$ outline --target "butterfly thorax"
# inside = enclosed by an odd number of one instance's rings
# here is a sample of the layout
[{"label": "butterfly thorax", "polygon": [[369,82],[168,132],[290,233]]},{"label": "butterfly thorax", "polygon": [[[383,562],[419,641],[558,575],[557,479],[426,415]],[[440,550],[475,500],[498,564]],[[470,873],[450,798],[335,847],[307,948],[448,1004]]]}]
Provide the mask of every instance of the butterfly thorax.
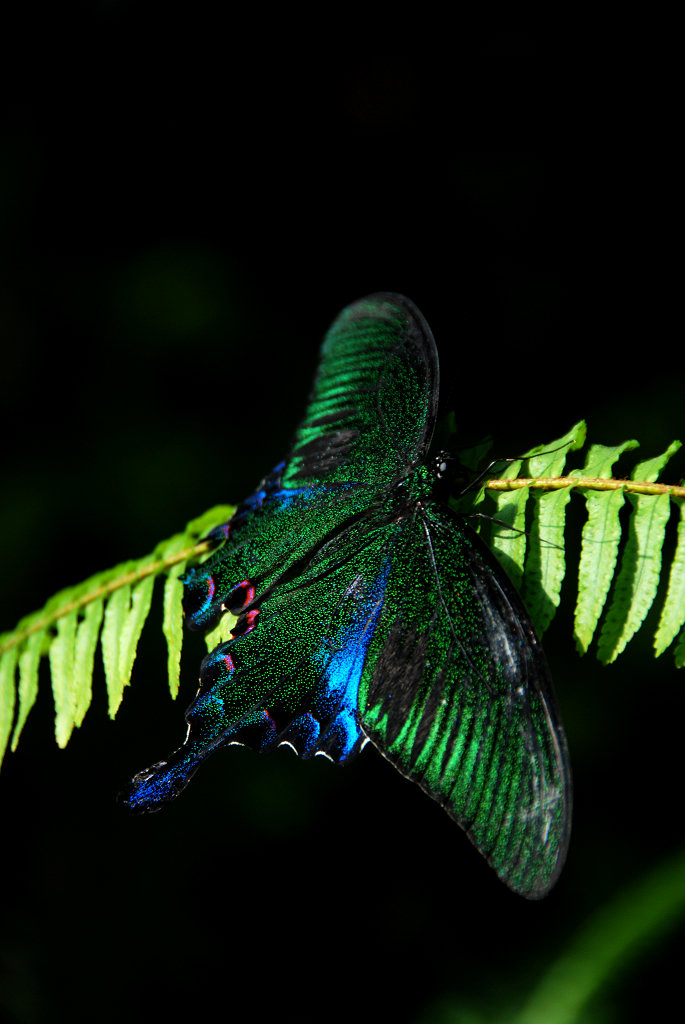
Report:
[{"label": "butterfly thorax", "polygon": [[407,511],[414,508],[420,503],[424,504],[431,500],[434,481],[434,473],[426,465],[418,465],[408,470],[398,481],[391,491],[395,505],[399,502],[400,506],[406,506]]}]

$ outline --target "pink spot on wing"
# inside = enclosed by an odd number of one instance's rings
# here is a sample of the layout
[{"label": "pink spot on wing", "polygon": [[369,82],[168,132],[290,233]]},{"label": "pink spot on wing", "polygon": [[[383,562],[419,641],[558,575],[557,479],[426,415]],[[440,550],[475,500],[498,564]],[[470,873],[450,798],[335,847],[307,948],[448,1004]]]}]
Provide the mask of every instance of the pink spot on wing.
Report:
[{"label": "pink spot on wing", "polygon": [[245,588],[246,592],[246,596],[244,601],[243,606],[250,604],[254,600],[255,594],[255,588],[253,584],[248,580],[244,580],[237,586]]},{"label": "pink spot on wing", "polygon": [[235,627],[231,631],[231,636],[235,638],[243,636],[252,631],[255,627],[255,623],[256,617],[261,613],[258,608],[243,614],[238,620]]},{"label": "pink spot on wing", "polygon": [[260,609],[256,608],[246,613],[247,622],[247,626],[244,632],[246,633],[253,630],[255,627],[255,621],[256,617],[260,614]]},{"label": "pink spot on wing", "polygon": [[235,666],[232,658],[229,654],[225,654],[222,659],[229,673],[233,673],[235,670]]}]

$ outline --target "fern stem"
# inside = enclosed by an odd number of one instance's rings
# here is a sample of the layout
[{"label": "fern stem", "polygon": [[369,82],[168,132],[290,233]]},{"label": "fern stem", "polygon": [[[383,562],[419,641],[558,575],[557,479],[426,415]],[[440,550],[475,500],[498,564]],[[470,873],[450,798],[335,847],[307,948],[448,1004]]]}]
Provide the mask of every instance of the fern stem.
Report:
[{"label": "fern stem", "polygon": [[0,656],[23,643],[27,638],[56,623],[71,612],[77,612],[98,599],[105,598],[127,584],[134,584],[147,577],[157,575],[171,568],[178,563],[203,555],[211,550],[212,544],[206,541],[201,541],[184,549],[157,560],[145,564],[132,571],[120,575],[84,594],[60,606],[23,629],[15,631],[4,643],[0,643]]},{"label": "fern stem", "polygon": [[623,490],[627,492],[653,495],[668,494],[674,497],[685,498],[685,486],[661,484],[661,483],[620,479],[576,476],[560,476],[562,477],[515,478],[511,479],[501,478],[486,480],[485,489],[499,491],[514,491],[528,487],[543,490],[557,490],[565,488],[577,488],[600,491]]}]

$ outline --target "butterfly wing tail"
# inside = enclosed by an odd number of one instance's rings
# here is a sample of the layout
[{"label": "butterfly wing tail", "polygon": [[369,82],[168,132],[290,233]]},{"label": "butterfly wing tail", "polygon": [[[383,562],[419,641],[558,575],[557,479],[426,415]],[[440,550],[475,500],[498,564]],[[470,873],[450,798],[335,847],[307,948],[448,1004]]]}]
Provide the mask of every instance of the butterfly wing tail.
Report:
[{"label": "butterfly wing tail", "polygon": [[209,751],[196,744],[184,744],[167,759],[156,763],[136,774],[119,795],[119,802],[129,810],[139,813],[150,813],[158,810],[181,793]]}]

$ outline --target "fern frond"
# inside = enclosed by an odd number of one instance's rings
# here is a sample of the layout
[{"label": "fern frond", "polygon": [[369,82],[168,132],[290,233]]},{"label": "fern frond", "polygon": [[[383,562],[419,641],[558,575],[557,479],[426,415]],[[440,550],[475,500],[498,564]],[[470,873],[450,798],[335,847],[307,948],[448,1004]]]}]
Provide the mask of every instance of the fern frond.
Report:
[{"label": "fern frond", "polygon": [[[658,593],[666,525],[673,509],[679,514],[678,537],[654,645],[657,656],[674,643],[676,666],[685,666],[685,487],[659,483],[658,476],[681,444],[675,440],[663,454],[637,464],[629,480],[612,477],[616,461],[638,445],[632,440],[613,447],[591,445],[582,468],[564,473],[568,455],[584,446],[586,429],[582,420],[563,436],[509,463],[499,478],[488,480],[467,502],[456,503],[462,513],[481,505],[485,492],[493,509],[491,547],[519,587],[540,635],[549,627],[559,605],[566,571],[566,509],[573,493],[584,496],[588,516],[582,530],[574,629],[578,651],[587,652],[604,614],[596,653],[602,662],[614,661],[642,625]],[[129,682],[142,629],[150,613],[155,577],[165,575],[162,626],[167,645],[167,668],[171,697],[178,694],[182,638],[182,575],[189,560],[207,556],[212,545],[199,539],[232,516],[232,506],[218,506],[188,524],[184,531],[158,544],[152,555],[117,566],[53,596],[41,610],[24,618],[13,632],[0,636],[0,761],[9,741],[14,751],[38,692],[40,662],[46,657],[50,660],[57,744],[64,747],[91,705],[93,671],[98,645],[102,651],[110,717],[115,717]],[[205,638],[209,649],[228,638],[235,619],[227,614]],[[621,509],[631,508],[627,539],[621,527]],[[519,476],[524,465],[529,476]]]},{"label": "fern frond", "polygon": [[[508,466],[500,478],[486,481],[496,532],[490,546],[522,591],[526,604],[540,636],[547,629],[558,607],[565,568],[565,509],[572,492],[584,496],[588,516],[582,531],[577,594],[574,617],[574,633],[578,652],[586,653],[604,612],[596,656],[605,663],[615,660],[642,625],[656,598],[659,582],[667,521],[676,507],[680,516],[679,537],[655,642],[655,652],[660,655],[681,632],[675,648],[676,667],[685,665],[685,527],[683,523],[685,487],[660,483],[657,478],[682,443],[675,441],[660,455],[636,464],[629,480],[612,477],[613,467],[623,454],[639,446],[634,439],[614,447],[591,445],[582,468],[563,475],[566,453],[583,446],[585,424],[581,421],[567,435],[548,444],[549,462],[537,449]],[[620,513],[627,503],[632,509],[626,538],[621,527]],[[501,524],[512,526],[513,536],[501,532]],[[526,460],[529,476],[518,475]],[[615,572],[621,545],[622,551],[619,572]]]},{"label": "fern frond", "polygon": [[189,560],[200,558],[210,550],[210,545],[201,540],[212,528],[228,520],[234,511],[233,506],[218,506],[190,522],[184,531],[158,544],[152,554],[117,566],[54,595],[41,610],[24,618],[13,632],[0,635],[0,761],[11,735],[11,749],[15,750],[23,728],[37,697],[40,661],[49,657],[55,713],[55,737],[60,748],[66,745],[75,727],[80,726],[91,702],[93,672],[98,641],[102,650],[110,717],[115,717],[130,678],[142,629],[150,612],[155,577],[167,574],[164,595],[163,630],[167,641],[169,686],[172,697],[178,694],[182,622],[182,585],[179,578]]}]

